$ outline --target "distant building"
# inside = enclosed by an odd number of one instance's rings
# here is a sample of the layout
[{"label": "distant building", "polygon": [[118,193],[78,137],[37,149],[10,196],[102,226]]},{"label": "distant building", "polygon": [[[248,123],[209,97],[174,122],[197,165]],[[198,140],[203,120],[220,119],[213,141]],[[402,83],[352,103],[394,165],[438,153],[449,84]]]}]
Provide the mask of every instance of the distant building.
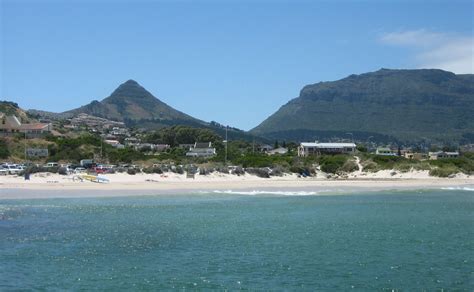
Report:
[{"label": "distant building", "polygon": [[14,115],[10,116],[3,116],[0,123],[0,136],[11,136],[17,133],[24,133],[27,137],[32,138],[43,136],[44,134],[51,133],[52,129],[52,123],[38,123],[22,124],[19,119]]},{"label": "distant building", "polygon": [[266,144],[262,144],[264,145],[259,145],[257,146],[257,150],[260,152],[267,153],[269,151],[273,150],[274,148],[273,146]]},{"label": "distant building", "polygon": [[435,152],[428,152],[429,160],[434,160],[450,158],[455,158],[459,157],[459,152],[450,152],[439,151]]},{"label": "distant building", "polygon": [[382,147],[378,147],[376,150],[376,155],[387,156],[397,156],[397,153],[393,151],[389,148]]},{"label": "distant building", "polygon": [[49,153],[47,148],[27,148],[26,151],[27,157],[48,157]]},{"label": "distant building", "polygon": [[161,144],[143,143],[138,143],[133,145],[133,147],[137,150],[147,150],[155,152],[162,152],[170,148],[170,145],[166,144]]},{"label": "distant building", "polygon": [[191,157],[212,157],[212,156],[216,155],[216,149],[212,147],[212,143],[210,142],[196,142],[189,150],[186,154],[186,156]]},{"label": "distant building", "polygon": [[121,149],[125,147],[123,144],[122,144],[117,140],[104,140],[104,142],[116,148]]},{"label": "distant building", "polygon": [[126,139],[125,137],[124,144],[127,146],[131,146],[129,147],[137,145],[142,141],[138,138],[134,137],[127,137]]},{"label": "distant building", "polygon": [[428,156],[426,154],[422,153],[415,153],[408,151],[407,151],[403,153],[403,157],[407,158],[405,159],[421,160],[426,159]]},{"label": "distant building", "polygon": [[195,144],[179,144],[178,147],[182,149],[190,151],[189,150],[194,147]]},{"label": "distant building", "polygon": [[271,150],[267,151],[266,153],[269,155],[274,155],[276,154],[283,155],[287,153],[288,153],[288,149],[283,147],[281,147]]},{"label": "distant building", "polygon": [[334,143],[302,142],[298,148],[298,156],[305,157],[310,155],[333,154],[351,154],[355,153],[356,144],[352,143]]}]

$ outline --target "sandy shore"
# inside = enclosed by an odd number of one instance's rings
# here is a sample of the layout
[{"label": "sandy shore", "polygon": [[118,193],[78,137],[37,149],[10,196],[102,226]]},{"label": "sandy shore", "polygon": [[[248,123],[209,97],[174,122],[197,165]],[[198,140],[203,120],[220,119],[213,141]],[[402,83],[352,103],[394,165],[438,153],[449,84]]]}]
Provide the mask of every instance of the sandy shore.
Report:
[{"label": "sandy shore", "polygon": [[320,175],[315,178],[299,178],[295,175],[288,175],[266,179],[246,174],[241,176],[220,174],[215,173],[205,176],[197,175],[195,179],[188,179],[185,175],[171,174],[162,175],[156,174],[139,174],[135,175],[121,174],[112,174],[105,176],[111,181],[106,184],[83,181],[73,181],[72,176],[63,176],[55,174],[34,174],[28,182],[17,176],[0,176],[0,199],[37,198],[72,197],[92,197],[171,194],[186,194],[200,192],[234,192],[241,193],[276,192],[297,192],[303,194],[332,194],[362,191],[424,189],[438,189],[448,187],[461,187],[470,188],[474,187],[474,177],[460,175],[455,178],[437,178],[431,177],[425,172],[414,172],[394,174],[388,171],[378,173],[370,174],[353,173],[347,179],[327,179]]}]

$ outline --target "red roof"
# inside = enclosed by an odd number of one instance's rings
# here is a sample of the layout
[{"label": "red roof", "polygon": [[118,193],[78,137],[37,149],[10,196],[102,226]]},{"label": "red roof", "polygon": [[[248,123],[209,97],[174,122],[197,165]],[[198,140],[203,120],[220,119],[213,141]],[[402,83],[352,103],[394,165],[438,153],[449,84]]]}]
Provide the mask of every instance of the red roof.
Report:
[{"label": "red roof", "polygon": [[22,124],[20,127],[21,130],[41,130],[49,126],[49,124],[41,123],[36,123],[32,124]]}]

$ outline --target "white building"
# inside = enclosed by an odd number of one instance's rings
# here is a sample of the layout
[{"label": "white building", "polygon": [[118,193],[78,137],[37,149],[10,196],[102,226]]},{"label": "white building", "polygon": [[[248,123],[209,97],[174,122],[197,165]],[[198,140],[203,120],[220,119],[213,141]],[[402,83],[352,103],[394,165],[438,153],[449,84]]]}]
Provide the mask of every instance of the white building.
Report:
[{"label": "white building", "polygon": [[288,149],[283,147],[280,147],[272,150],[266,151],[267,155],[274,155],[276,154],[283,155],[288,153]]},{"label": "white building", "polygon": [[186,154],[186,156],[191,157],[211,157],[215,155],[216,155],[216,149],[212,147],[212,143],[210,142],[203,142],[205,143],[196,142],[189,150]]},{"label": "white building", "polygon": [[28,137],[32,138],[33,137],[40,137],[45,134],[52,132],[52,123],[38,123],[22,124],[19,118],[14,115],[8,116],[3,115],[0,120],[0,136],[12,136],[16,133],[24,133]]},{"label": "white building", "polygon": [[450,152],[438,151],[436,152],[429,152],[429,160],[435,160],[447,158],[455,158],[459,157],[459,152]]},{"label": "white building", "polygon": [[387,156],[397,156],[397,153],[396,153],[389,148],[379,147],[376,150],[376,155]]},{"label": "white building", "polygon": [[298,148],[298,156],[305,157],[309,155],[333,154],[351,154],[355,153],[356,144],[352,143],[330,143],[306,142],[302,142]]}]

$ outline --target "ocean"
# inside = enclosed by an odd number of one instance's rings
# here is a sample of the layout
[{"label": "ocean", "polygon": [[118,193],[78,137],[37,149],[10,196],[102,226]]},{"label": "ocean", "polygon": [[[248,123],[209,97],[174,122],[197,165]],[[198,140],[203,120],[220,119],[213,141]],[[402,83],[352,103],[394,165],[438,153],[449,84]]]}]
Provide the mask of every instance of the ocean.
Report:
[{"label": "ocean", "polygon": [[312,193],[216,192],[181,195],[128,197],[12,200],[0,200],[0,291],[29,289],[40,290],[157,290],[161,289],[276,290],[460,290],[473,291],[474,284],[474,190],[469,188],[406,191],[382,191],[361,193],[317,195]]}]

